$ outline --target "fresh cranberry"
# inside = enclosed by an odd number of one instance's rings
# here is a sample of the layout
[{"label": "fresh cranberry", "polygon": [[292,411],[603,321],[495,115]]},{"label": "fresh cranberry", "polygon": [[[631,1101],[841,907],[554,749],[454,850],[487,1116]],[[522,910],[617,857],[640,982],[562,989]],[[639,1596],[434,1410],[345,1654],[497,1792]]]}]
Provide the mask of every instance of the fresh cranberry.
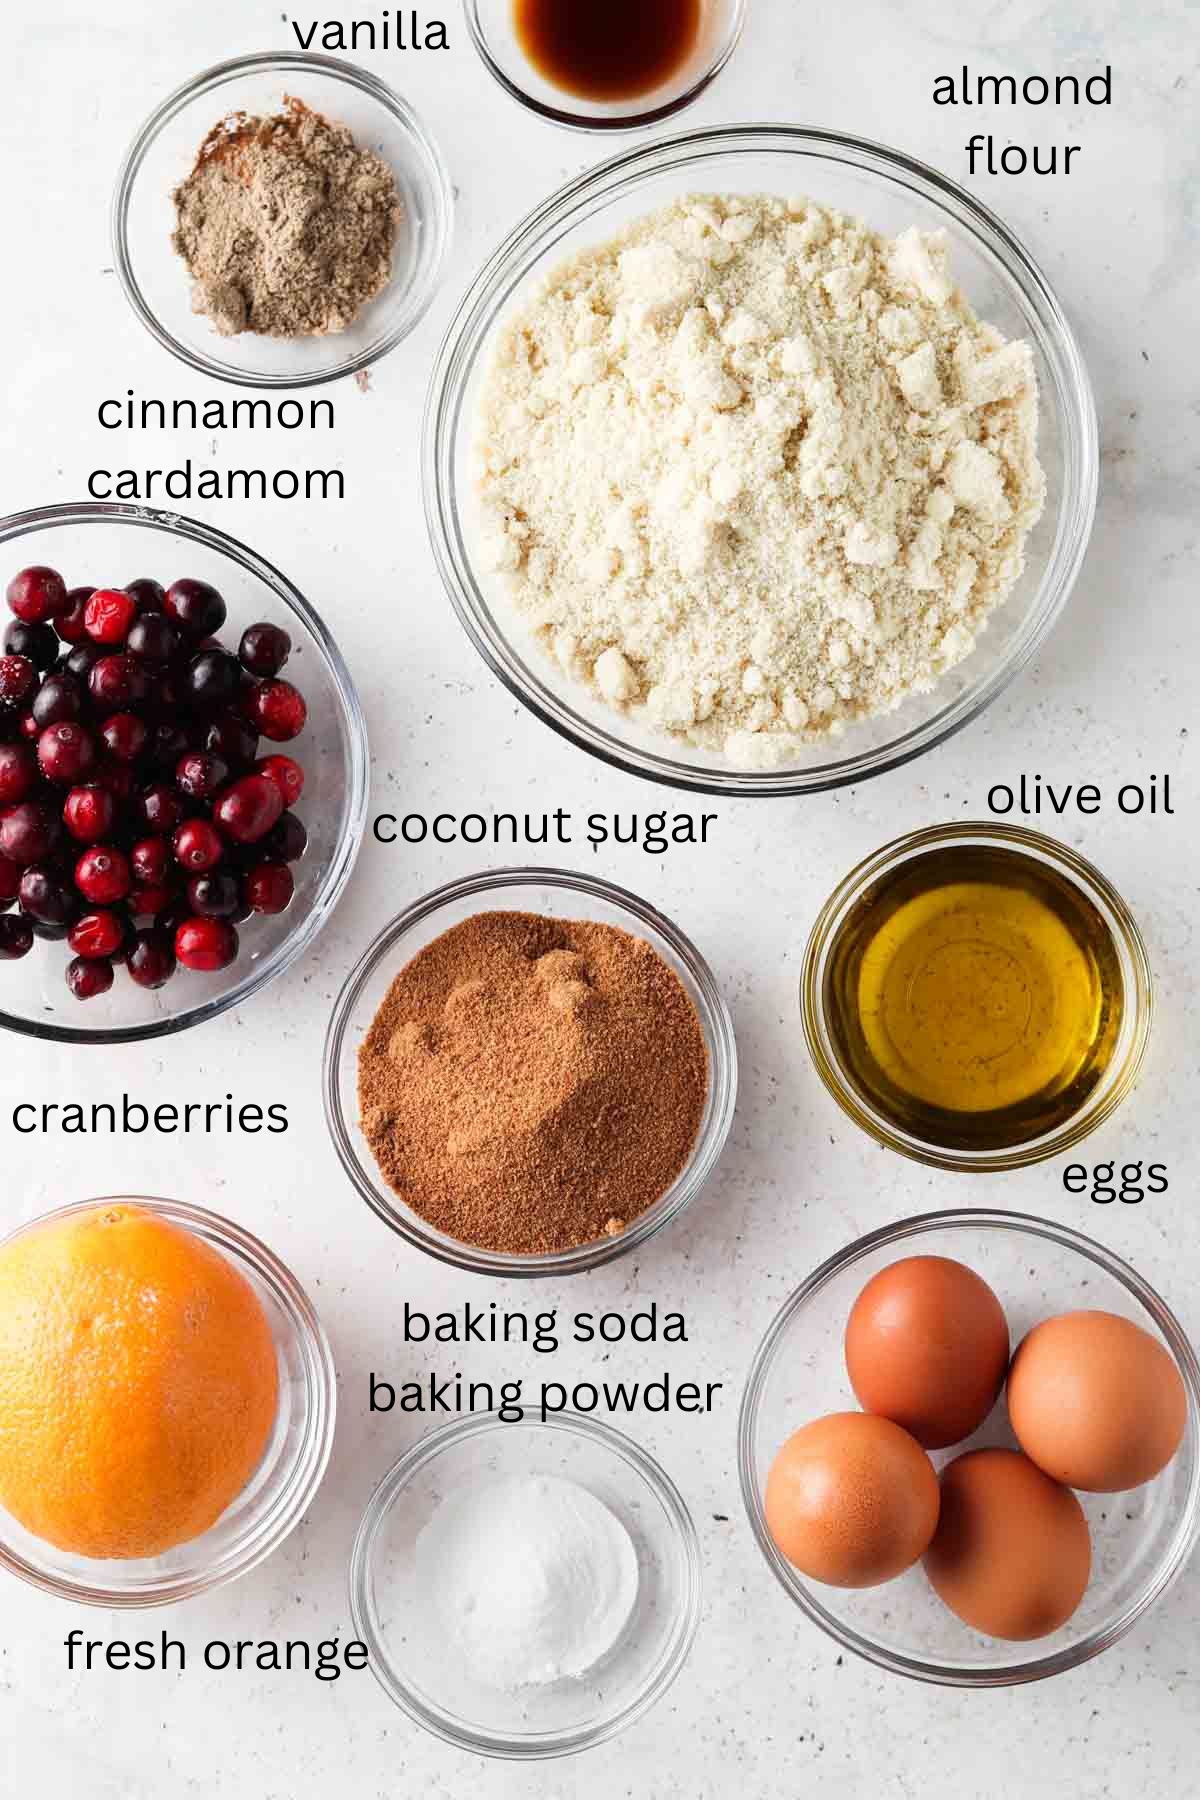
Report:
[{"label": "fresh cranberry", "polygon": [[173,776],[178,760],[188,747],[188,737],[181,728],[164,720],[155,725],[148,742],[147,753],[148,760],[156,771],[160,771],[166,777]]},{"label": "fresh cranberry", "polygon": [[18,736],[35,747],[42,728],[39,724],[35,715],[32,710],[22,714],[18,722]]},{"label": "fresh cranberry", "polygon": [[298,861],[306,850],[308,838],[304,825],[296,814],[288,811],[261,841],[260,848],[263,854],[270,859],[287,863]]},{"label": "fresh cranberry", "polygon": [[253,774],[241,778],[221,794],[214,807],[214,819],[224,834],[238,844],[257,843],[271,828],[283,813],[283,803],[278,787],[263,775]]},{"label": "fresh cranberry", "polygon": [[137,614],[136,602],[124,591],[117,589],[98,589],[90,596],[85,609],[85,628],[89,637],[95,642],[108,646],[123,645]]},{"label": "fresh cranberry", "polygon": [[0,707],[15,710],[23,705],[37,678],[37,671],[32,661],[23,655],[7,654],[0,657]]},{"label": "fresh cranberry", "polygon": [[254,912],[270,915],[282,913],[291,902],[294,892],[294,881],[290,870],[285,863],[262,862],[251,869],[246,877],[245,890],[247,900]]},{"label": "fresh cranberry", "polygon": [[255,766],[256,772],[264,776],[278,788],[285,808],[293,807],[302,794],[304,785],[304,773],[302,767],[291,757],[282,753],[274,753],[259,760]]},{"label": "fresh cranberry", "polygon": [[233,768],[244,767],[253,763],[258,751],[259,738],[248,722],[235,712],[227,710],[207,725],[202,746],[212,753],[221,757]]},{"label": "fresh cranberry", "polygon": [[49,671],[56,661],[59,653],[58,639],[52,625],[45,623],[30,625],[14,617],[5,630],[3,642],[5,655],[21,656],[30,661],[39,673]]},{"label": "fresh cranberry", "polygon": [[46,805],[38,801],[26,800],[11,807],[0,816],[0,853],[22,869],[52,854],[61,838],[60,822]]},{"label": "fresh cranberry", "polygon": [[151,989],[161,988],[175,973],[176,960],[171,938],[156,928],[138,930],[126,959],[129,974],[138,985]]},{"label": "fresh cranberry", "polygon": [[306,705],[300,693],[290,682],[280,679],[261,681],[246,691],[243,704],[247,718],[264,737],[277,742],[288,741],[298,736],[304,728],[307,715]]},{"label": "fresh cranberry", "polygon": [[244,632],[239,645],[238,658],[244,669],[252,675],[261,678],[270,678],[276,676],[289,656],[292,646],[288,633],[279,626],[269,623],[258,623],[251,626]]},{"label": "fresh cranberry", "polygon": [[134,879],[140,886],[160,886],[166,881],[170,865],[170,852],[165,838],[153,836],[136,841],[129,852],[130,864]]},{"label": "fresh cranberry", "polygon": [[104,654],[102,647],[86,639],[74,646],[67,656],[65,666],[66,673],[85,686],[89,683],[91,670]]},{"label": "fresh cranberry", "polygon": [[149,690],[149,679],[143,667],[126,654],[103,655],[92,668],[89,677],[89,689],[93,702],[101,712],[107,713],[126,710],[146,700]]},{"label": "fresh cranberry", "polygon": [[203,972],[213,972],[228,966],[236,959],[238,951],[238,936],[235,928],[227,920],[213,917],[191,918],[180,924],[175,935],[175,952],[178,960],[190,969]]},{"label": "fresh cranberry", "polygon": [[151,614],[161,612],[165,596],[165,591],[159,582],[149,578],[138,578],[124,585],[124,591],[133,600],[139,614]]},{"label": "fresh cranberry", "polygon": [[134,781],[133,771],[128,764],[110,761],[98,769],[94,778],[95,782],[109,792],[118,808],[124,806],[129,800],[132,794]]},{"label": "fresh cranberry", "polygon": [[84,696],[79,682],[66,672],[50,674],[42,683],[32,702],[31,712],[40,730],[59,723],[77,720],[83,712]]},{"label": "fresh cranberry", "polygon": [[179,791],[191,800],[206,801],[212,798],[229,780],[229,767],[220,757],[201,751],[190,751],[180,758],[175,770],[175,782]]},{"label": "fresh cranberry", "polygon": [[47,727],[38,738],[37,757],[43,775],[55,784],[67,786],[76,784],[88,775],[95,761],[95,744],[90,734],[79,723],[69,721]]},{"label": "fresh cranberry", "polygon": [[10,805],[24,800],[38,779],[37,763],[34,754],[27,744],[22,743],[0,744],[0,805]]},{"label": "fresh cranberry", "polygon": [[90,847],[79,857],[75,867],[75,883],[84,897],[95,905],[104,906],[122,899],[129,893],[131,885],[131,873],[128,859],[120,850],[110,845],[101,844]]},{"label": "fresh cranberry", "polygon": [[62,578],[56,571],[45,566],[32,566],[19,572],[8,584],[7,593],[8,604],[12,612],[26,623],[35,624],[56,618],[68,609],[68,593]]},{"label": "fresh cranberry", "polygon": [[127,901],[130,912],[136,916],[160,918],[177,898],[175,889],[164,883],[134,886]]},{"label": "fresh cranberry", "polygon": [[79,955],[68,964],[65,974],[66,984],[74,997],[82,1001],[99,996],[110,990],[113,984],[114,974],[112,963],[104,959],[91,959]]},{"label": "fresh cranberry", "polygon": [[127,635],[126,648],[128,654],[149,665],[157,667],[167,664],[179,649],[179,634],[169,620],[160,613],[151,611],[140,614],[134,621]]},{"label": "fresh cranberry", "polygon": [[173,788],[164,783],[155,783],[145,789],[139,797],[135,810],[140,820],[152,834],[165,836],[171,835],[181,820],[183,811],[180,799]]},{"label": "fresh cranberry", "polygon": [[68,933],[68,943],[77,956],[88,958],[106,958],[116,955],[122,948],[125,938],[125,929],[122,919],[111,910],[102,909],[86,913],[77,920]]},{"label": "fresh cranberry", "polygon": [[94,843],[102,841],[110,831],[115,817],[116,807],[114,798],[107,788],[97,785],[73,787],[66,799],[63,810],[63,818],[70,834],[77,842]]},{"label": "fresh cranberry", "polygon": [[188,883],[186,893],[187,903],[191,913],[211,917],[232,917],[239,905],[240,894],[237,879],[223,869],[194,876]]},{"label": "fresh cranberry", "polygon": [[34,933],[30,922],[19,915],[1,915],[0,920],[0,960],[15,960],[27,955],[34,941]]},{"label": "fresh cranberry", "polygon": [[95,589],[85,586],[69,590],[67,609],[54,619],[53,626],[59,640],[76,646],[87,638],[85,618],[87,603]]},{"label": "fresh cranberry", "polygon": [[79,911],[77,898],[70,886],[54,869],[41,864],[35,864],[25,869],[20,879],[18,898],[21,909],[33,922],[62,937],[66,936]]},{"label": "fresh cranberry", "polygon": [[182,695],[183,703],[201,714],[214,714],[228,708],[238,695],[241,685],[241,673],[237,661],[225,651],[218,648],[202,650],[191,659],[183,676]]},{"label": "fresh cranberry", "polygon": [[127,763],[134,761],[144,752],[148,738],[148,730],[142,719],[134,713],[123,712],[111,715],[104,723],[101,734],[110,754],[119,761]]},{"label": "fresh cranberry", "polygon": [[220,593],[210,585],[202,581],[185,578],[172,584],[165,594],[163,605],[164,612],[179,628],[185,636],[194,640],[206,637],[219,631],[225,622],[227,614],[226,604]]},{"label": "fresh cranberry", "polygon": [[174,834],[173,843],[175,859],[191,873],[203,873],[215,867],[224,854],[224,846],[220,834],[207,819],[192,819],[184,822]]}]

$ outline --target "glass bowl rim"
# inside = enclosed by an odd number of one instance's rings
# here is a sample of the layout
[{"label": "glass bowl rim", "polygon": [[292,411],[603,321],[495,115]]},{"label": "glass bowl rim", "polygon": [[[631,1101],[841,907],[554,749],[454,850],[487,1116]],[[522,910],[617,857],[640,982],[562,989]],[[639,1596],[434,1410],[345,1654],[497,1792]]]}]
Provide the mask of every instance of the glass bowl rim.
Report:
[{"label": "glass bowl rim", "polygon": [[[369,368],[405,339],[425,315],[436,294],[444,268],[454,220],[454,193],[449,173],[438,146],[415,109],[379,77],[348,61],[320,53],[287,50],[250,53],[211,65],[174,89],[158,104],[139,129],[122,158],[110,208],[110,234],[116,271],[122,290],[136,317],[164,349],[201,374],[233,385],[264,390],[289,390],[320,386]],[[145,158],[163,128],[191,102],[241,76],[267,70],[320,75],[347,83],[384,108],[414,144],[436,199],[430,221],[435,233],[428,278],[394,327],[376,341],[326,369],[308,372],[233,370],[183,343],[169,330],[146,300],[134,271],[128,237],[128,206]]]},{"label": "glass bowl rim", "polygon": [[[1083,355],[1055,291],[1036,260],[1004,222],[966,189],[926,163],[876,141],[832,130],[769,121],[696,128],[626,149],[564,183],[523,218],[480,266],[451,316],[431,371],[422,424],[421,475],[426,524],[438,573],[461,627],[491,672],[526,710],[566,741],[612,767],[673,789],[722,797],[770,797],[826,792],[897,768],[948,740],[998,698],[1040,650],[1072,593],[1088,546],[1098,497],[1099,449],[1096,409]],[[454,468],[455,442],[465,391],[499,314],[518,284],[565,229],[615,199],[645,176],[683,168],[715,156],[772,150],[821,157],[906,186],[945,211],[1001,264],[1041,324],[1059,393],[1066,474],[1056,533],[1038,591],[1003,662],[988,677],[944,705],[937,715],[873,751],[846,755],[808,772],[775,773],[703,768],[629,743],[608,728],[589,722],[533,671],[519,670],[510,635],[484,622],[490,612],[462,540]]]},{"label": "glass bowl rim", "polygon": [[746,1381],[738,1417],[738,1469],[744,1507],[757,1545],[781,1586],[808,1618],[844,1648],[888,1672],[936,1685],[977,1689],[1021,1685],[1062,1673],[1088,1661],[1122,1638],[1178,1577],[1200,1540],[1200,1453],[1195,1457],[1188,1492],[1169,1547],[1144,1592],[1113,1623],[1052,1654],[1011,1665],[961,1669],[889,1650],[834,1617],[810,1591],[803,1577],[790,1569],[770,1538],[756,1476],[754,1438],[761,1395],[773,1358],[796,1314],[826,1285],[869,1254],[931,1233],[964,1229],[1010,1232],[1055,1243],[1101,1268],[1140,1303],[1171,1349],[1187,1391],[1189,1417],[1194,1430],[1200,1425],[1200,1362],[1179,1320],[1147,1280],[1123,1259],[1083,1233],[1040,1216],[1002,1209],[956,1208],[913,1215],[860,1236],[821,1263],[781,1304],[758,1345]]},{"label": "glass bowl rim", "polygon": [[492,54],[488,34],[481,20],[479,0],[464,0],[464,12],[469,36],[487,71],[504,91],[526,109],[541,118],[568,129],[595,135],[642,130],[666,121],[694,103],[721,74],[738,46],[745,24],[747,0],[729,0],[729,17],[726,30],[721,34],[712,58],[706,61],[696,78],[675,98],[641,111],[634,109],[618,114],[600,115],[581,112],[566,104],[567,90],[563,89],[564,103],[558,106],[539,99],[512,78]]},{"label": "glass bowl rim", "polygon": [[[229,1548],[215,1567],[193,1576],[171,1576],[152,1587],[126,1592],[46,1573],[0,1541],[0,1566],[43,1591],[77,1603],[125,1610],[147,1608],[179,1602],[236,1580],[271,1556],[299,1522],[321,1485],[332,1451],[337,1406],[336,1371],[328,1338],[308,1294],[285,1263],[259,1238],[231,1218],[207,1208],[154,1196],[114,1194],[66,1203],[23,1222],[0,1236],[0,1247],[49,1222],[108,1205],[121,1204],[140,1207],[186,1229],[224,1254],[233,1251],[249,1265],[288,1319],[303,1355],[307,1376],[309,1418],[284,1487],[267,1516],[247,1527],[246,1540]],[[242,1272],[235,1257],[226,1255],[234,1268]]]},{"label": "glass bowl rim", "polygon": [[547,1421],[525,1415],[519,1424],[536,1431],[558,1431],[596,1443],[633,1467],[654,1493],[668,1519],[684,1565],[687,1594],[674,1626],[672,1641],[653,1680],[622,1711],[602,1726],[573,1727],[569,1732],[543,1733],[527,1741],[490,1732],[460,1733],[412,1695],[408,1683],[394,1673],[373,1624],[366,1594],[378,1534],[403,1487],[443,1451],[467,1440],[511,1427],[495,1409],[467,1414],[429,1430],[402,1454],[373,1489],[356,1532],[348,1566],[349,1601],[355,1633],[369,1648],[371,1670],[389,1698],[413,1720],[448,1743],[477,1754],[517,1761],[538,1761],[573,1754],[606,1742],[645,1715],[673,1684],[689,1655],[699,1626],[702,1602],[703,1561],[694,1519],[678,1487],[653,1455],[608,1422],[565,1409]]},{"label": "glass bowl rim", "polygon": [[202,1023],[253,996],[309,948],[340,898],[354,866],[364,836],[368,803],[368,751],[364,714],[350,673],[324,621],[296,586],[275,565],[225,531],[185,515],[134,504],[91,500],[50,504],[0,517],[0,545],[39,533],[44,528],[65,528],[112,523],[144,527],[195,544],[224,557],[260,581],[294,613],[323,653],[345,725],[350,765],[346,820],[318,894],[307,915],[270,955],[247,971],[246,980],[182,1013],[172,1013],[142,1024],[93,1030],[20,1017],[0,1009],[0,1027],[45,1041],[92,1045],[149,1041]]},{"label": "glass bowl rim", "polygon": [[[339,1161],[354,1187],[381,1220],[410,1244],[441,1261],[469,1272],[513,1278],[582,1274],[641,1246],[686,1209],[712,1176],[732,1127],[738,1084],[738,1057],[731,1015],[710,966],[689,938],[663,913],[628,890],[597,876],[552,867],[514,866],[457,877],[420,896],[379,930],[348,974],[332,1008],[324,1046],[322,1084],[326,1121]],[[356,1151],[341,1101],[340,1076],[350,1018],[368,981],[411,930],[462,899],[484,897],[500,888],[551,888],[606,903],[634,923],[658,932],[683,965],[702,997],[698,1011],[709,1055],[711,1114],[707,1128],[696,1140],[671,1207],[661,1210],[662,1196],[619,1234],[559,1253],[511,1255],[461,1244],[412,1215],[394,1210],[382,1197],[369,1170]]]},{"label": "glass bowl rim", "polygon": [[[1071,1149],[1106,1121],[1131,1093],[1145,1059],[1154,1013],[1154,979],[1141,930],[1127,904],[1102,871],[1072,847],[1045,834],[1017,824],[970,820],[918,828],[888,841],[855,865],[829,895],[816,916],[803,953],[799,990],[802,1027],[809,1055],[825,1088],[844,1113],[875,1142],[925,1166],[963,1173],[994,1173],[1028,1167]],[[879,875],[899,867],[934,845],[961,842],[968,845],[982,839],[1037,854],[1071,877],[1090,901],[1098,897],[1113,917],[1117,947],[1127,957],[1133,977],[1133,992],[1125,998],[1132,1015],[1132,1033],[1121,1067],[1095,1107],[1087,1103],[1052,1132],[1027,1143],[978,1153],[943,1147],[905,1133],[865,1103],[844,1078],[829,1044],[820,979],[837,924],[851,903]]]}]

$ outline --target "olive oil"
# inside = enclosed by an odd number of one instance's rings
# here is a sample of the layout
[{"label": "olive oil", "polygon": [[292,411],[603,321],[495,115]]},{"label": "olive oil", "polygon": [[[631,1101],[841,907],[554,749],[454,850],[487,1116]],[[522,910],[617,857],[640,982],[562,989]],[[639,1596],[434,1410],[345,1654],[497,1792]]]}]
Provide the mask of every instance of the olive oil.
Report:
[{"label": "olive oil", "polygon": [[634,100],[654,91],[680,72],[694,52],[700,35],[702,0],[513,0],[513,16],[517,37],[528,59],[549,82],[583,99],[596,102]]},{"label": "olive oil", "polygon": [[845,1075],[863,1099],[905,1132],[948,1149],[996,1150],[1028,1142],[1061,1125],[1082,1106],[1109,1064],[1119,1035],[1124,999],[1120,962],[1110,929],[1092,901],[1061,872],[1016,849],[961,844],[928,851],[883,876],[855,903],[837,932],[825,973],[825,1014]]}]

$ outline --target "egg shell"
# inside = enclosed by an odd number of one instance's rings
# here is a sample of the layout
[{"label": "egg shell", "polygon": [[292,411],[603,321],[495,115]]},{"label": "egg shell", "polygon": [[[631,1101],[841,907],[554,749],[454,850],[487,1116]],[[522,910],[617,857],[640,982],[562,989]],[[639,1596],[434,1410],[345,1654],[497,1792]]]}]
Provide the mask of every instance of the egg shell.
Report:
[{"label": "egg shell", "polygon": [[821,1417],[795,1432],[778,1451],[767,1479],[764,1501],[767,1526],[781,1553],[806,1575],[835,1587],[868,1588],[894,1578],[916,1562],[928,1545],[937,1522],[939,1501],[937,1478],[928,1457],[911,1436],[890,1421],[855,1411]]},{"label": "egg shell", "polygon": [[924,1560],[925,1574],[944,1604],[966,1624],[991,1637],[1020,1642],[1044,1637],[1064,1625],[1079,1607],[1090,1577],[1091,1549],[1087,1520],[1074,1493],[1051,1479],[1022,1453],[1004,1448],[967,1451],[947,1465],[942,1472],[939,1525]]},{"label": "egg shell", "polygon": [[1179,1449],[1187,1420],[1187,1395],[1178,1367],[1168,1350],[1146,1330],[1126,1318],[1108,1312],[1083,1310],[1057,1316],[1035,1326],[1018,1348],[1009,1374],[1008,1407],[1014,1433],[1025,1452],[1054,1479],[1085,1491],[1116,1492],[1138,1487],[1159,1474]]},{"label": "egg shell", "polygon": [[987,1283],[960,1261],[928,1254],[899,1260],[879,1272],[866,1284],[851,1310],[845,1336],[845,1362],[854,1393],[865,1410],[899,1423],[927,1449],[947,1447],[969,1436],[986,1419],[1002,1388],[1009,1360],[1009,1330],[1001,1304]]}]

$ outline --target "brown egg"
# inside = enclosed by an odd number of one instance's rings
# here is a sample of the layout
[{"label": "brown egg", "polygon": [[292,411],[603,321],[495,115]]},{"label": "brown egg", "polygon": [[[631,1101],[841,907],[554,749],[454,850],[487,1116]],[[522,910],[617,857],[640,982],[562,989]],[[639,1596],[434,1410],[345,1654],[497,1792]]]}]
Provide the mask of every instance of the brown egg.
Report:
[{"label": "brown egg", "polygon": [[967,1624],[991,1637],[1019,1641],[1040,1638],[1058,1629],[1073,1615],[1085,1592],[1090,1574],[1091,1550],[1087,1521],[1074,1494],[1048,1477],[1022,1453],[1002,1448],[970,1451],[948,1463],[941,1475],[941,1509],[938,1527],[923,1564],[932,1586],[947,1607]]},{"label": "brown egg", "polygon": [[900,1260],[879,1272],[862,1290],[850,1314],[845,1335],[845,1360],[851,1383],[862,1408],[900,1424],[927,1449],[946,1447],[970,1435],[986,1418],[1001,1390],[1009,1359],[1009,1333],[1002,1306],[988,1285],[965,1265],[948,1258],[925,1255]]},{"label": "brown egg", "polygon": [[811,1578],[839,1587],[866,1588],[897,1577],[921,1556],[932,1536],[938,1517],[938,1482],[931,1463],[914,1438],[890,1421],[849,1411],[820,1418],[794,1433],[779,1450],[768,1476],[765,1495],[766,1522],[776,1544],[786,1558]]},{"label": "brown egg", "polygon": [[1024,1451],[1054,1479],[1083,1490],[1102,1492],[1124,1491],[1153,1479],[1173,1457],[1182,1439],[1187,1417],[1187,1393],[1174,1358],[1156,1338],[1128,1319],[1107,1312],[1083,1310],[1056,1316],[1036,1326],[1018,1348],[1009,1374],[1008,1406],[1013,1429]]}]

